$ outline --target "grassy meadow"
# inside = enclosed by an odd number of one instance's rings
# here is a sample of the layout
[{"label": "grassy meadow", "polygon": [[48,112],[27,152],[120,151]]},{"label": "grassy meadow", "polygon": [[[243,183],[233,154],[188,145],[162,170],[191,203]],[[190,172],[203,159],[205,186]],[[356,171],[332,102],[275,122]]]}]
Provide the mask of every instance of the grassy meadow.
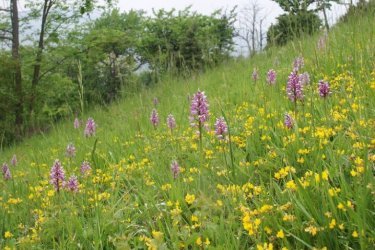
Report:
[{"label": "grassy meadow", "polygon": [[[166,76],[160,84],[146,88],[136,93],[127,93],[126,97],[105,109],[85,107],[89,111],[80,117],[80,127],[75,129],[73,125],[74,118],[53,126],[50,132],[26,139],[20,144],[1,150],[0,162],[9,164],[11,179],[0,178],[0,249],[283,249],[373,249],[375,245],[375,43],[375,17],[369,14],[357,16],[335,26],[326,37],[322,34],[293,41],[284,47],[272,48],[249,59],[237,59],[187,79]],[[285,89],[295,58],[304,57],[304,65],[300,71],[310,73],[310,83],[305,85],[303,101],[292,102],[288,98]],[[209,105],[209,119],[199,138],[196,128],[190,126],[189,118],[192,98],[198,90],[205,91]],[[57,190],[50,182],[51,168],[58,158],[65,172],[65,181],[75,174],[79,183],[77,192],[61,186]],[[216,118],[224,116],[230,130],[222,140],[216,136],[214,126]],[[93,118],[97,126],[95,136],[84,137],[85,124],[89,116]],[[328,80],[332,93],[324,98],[319,95],[318,80]],[[266,74],[270,68],[277,72],[276,85],[266,83]],[[160,122],[155,128],[149,120],[153,107],[158,111]],[[167,127],[166,120],[169,113],[174,115],[177,126],[172,130]],[[286,112],[293,118],[293,126],[289,129],[283,124]],[[81,174],[82,161],[89,161],[91,170]],[[66,149],[71,142],[77,152],[70,158]],[[178,162],[179,171],[174,175],[171,169],[172,161]],[[251,79],[254,68],[259,72],[258,80]],[[10,161],[15,153],[18,162],[13,166]]]}]

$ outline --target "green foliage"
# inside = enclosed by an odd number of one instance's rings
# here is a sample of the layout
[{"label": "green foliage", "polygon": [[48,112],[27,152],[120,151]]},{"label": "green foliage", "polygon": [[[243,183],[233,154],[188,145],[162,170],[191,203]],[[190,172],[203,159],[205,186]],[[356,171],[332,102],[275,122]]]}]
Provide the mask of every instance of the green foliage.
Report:
[{"label": "green foliage", "polygon": [[41,124],[52,121],[56,121],[62,118],[79,110],[79,98],[78,85],[69,78],[56,73],[50,75],[43,80],[37,89],[40,100],[43,100],[43,102],[38,102],[37,112],[40,112],[38,119]]},{"label": "green foliage", "polygon": [[152,69],[158,72],[172,71],[187,72],[197,70],[211,65],[215,65],[220,61],[228,56],[233,47],[234,28],[233,25],[235,18],[234,10],[228,13],[224,13],[217,11],[210,16],[201,15],[191,11],[188,7],[187,9],[180,11],[176,14],[174,9],[170,11],[160,10],[154,13],[154,17],[146,20],[145,27],[145,32],[142,40],[141,51],[142,55],[147,61]]},{"label": "green foliage", "polygon": [[366,15],[375,16],[375,1],[373,0],[368,1],[362,0],[360,0],[357,5],[351,5],[348,10],[346,14],[341,17],[340,16],[340,21],[343,22],[347,22],[352,18],[356,16],[362,15]]},{"label": "green foliage", "polygon": [[298,13],[307,11],[309,6],[315,2],[317,1],[315,0],[273,0],[278,3],[282,9],[286,12],[294,14],[298,14]]},{"label": "green foliage", "polygon": [[285,45],[287,42],[306,34],[311,35],[318,31],[322,23],[320,19],[314,12],[310,11],[304,11],[297,14],[283,14],[277,18],[277,24],[271,25],[267,33],[267,46],[278,45]]},{"label": "green foliage", "polygon": [[0,53],[0,132],[0,148],[6,145],[14,139],[15,133],[13,124],[15,119],[14,114],[16,99],[14,95],[14,81],[12,73],[14,69],[12,59],[9,54]]},{"label": "green foliage", "polygon": [[131,11],[127,13],[120,13],[117,8],[108,13],[105,13],[98,19],[93,24],[88,33],[84,37],[83,45],[87,48],[86,57],[81,58],[83,65],[83,78],[88,95],[87,100],[94,103],[99,101],[110,102],[116,99],[122,87],[129,85],[130,75],[141,66],[145,63],[139,56],[138,46],[142,29],[143,12]]},{"label": "green foliage", "polygon": [[[90,26],[88,32],[84,35],[83,44],[86,48],[86,57],[80,57],[83,67],[83,77],[89,102],[97,102],[101,99],[105,102],[110,102],[116,99],[123,88],[127,88],[135,82],[146,82],[146,86],[155,81],[163,74],[170,72],[176,72],[186,74],[212,66],[217,64],[229,56],[229,52],[233,49],[233,43],[234,29],[233,24],[235,16],[233,10],[227,14],[217,11],[210,16],[203,15],[192,12],[188,8],[177,13],[173,10],[169,11],[161,10],[155,12],[153,17],[145,17],[143,11],[131,11],[121,13],[117,8],[105,13]],[[152,72],[144,74],[139,81],[133,81],[132,74],[142,67]],[[142,78],[147,75],[152,77]]]}]

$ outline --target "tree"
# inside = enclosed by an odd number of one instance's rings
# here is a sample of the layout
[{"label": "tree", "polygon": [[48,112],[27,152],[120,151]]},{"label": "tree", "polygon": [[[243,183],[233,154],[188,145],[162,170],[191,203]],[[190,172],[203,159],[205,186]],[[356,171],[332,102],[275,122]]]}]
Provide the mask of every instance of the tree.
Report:
[{"label": "tree", "polygon": [[39,34],[38,49],[37,49],[35,61],[33,74],[31,86],[31,92],[30,97],[31,95],[29,106],[29,110],[30,114],[33,112],[35,99],[35,89],[40,79],[40,72],[42,60],[42,56],[44,48],[45,37],[46,31],[46,27],[49,14],[52,7],[55,3],[55,1],[51,0],[44,0],[43,3],[42,11],[41,26]]},{"label": "tree", "polygon": [[238,20],[239,24],[239,28],[237,36],[246,43],[249,54],[251,57],[255,54],[257,50],[261,50],[263,47],[263,36],[264,34],[262,30],[262,25],[265,19],[265,15],[262,13],[262,9],[260,8],[257,0],[250,0],[247,5],[243,7],[243,8],[240,12]]},{"label": "tree", "polygon": [[234,9],[227,13],[224,13],[220,10],[216,11],[209,16],[190,11],[190,7],[176,13],[174,9],[170,11],[160,10],[154,13],[154,17],[146,20],[145,27],[145,35],[142,40],[142,55],[147,61],[153,71],[157,73],[168,71],[187,72],[203,69],[208,66],[215,65],[226,57],[233,48],[234,27],[235,15]]},{"label": "tree", "polygon": [[[71,2],[52,0],[28,0],[26,6],[29,8],[30,12],[28,20],[40,20],[40,28],[37,37],[37,46],[33,69],[33,73],[31,85],[28,114],[30,117],[34,110],[36,95],[36,89],[41,79],[45,74],[41,74],[43,55],[47,45],[52,49],[58,45],[59,40],[64,32],[60,32],[63,30],[67,30],[72,23],[77,23],[80,16],[78,10],[80,6],[78,2]],[[90,5],[90,11],[93,7],[93,4]]]},{"label": "tree", "polygon": [[106,12],[91,25],[88,32],[83,39],[83,46],[87,52],[85,58],[82,58],[84,71],[84,77],[90,84],[90,89],[92,94],[98,94],[107,102],[113,101],[118,95],[122,86],[125,85],[131,74],[136,71],[146,63],[145,59],[141,56],[140,49],[140,43],[143,31],[144,21],[144,11],[132,11],[121,13],[118,9],[114,9]]},{"label": "tree", "polygon": [[0,9],[2,12],[6,12],[6,16],[10,19],[10,27],[6,27],[6,23],[2,22],[2,26],[0,30],[6,35],[0,35],[0,39],[11,41],[11,48],[12,66],[11,70],[12,74],[12,79],[14,83],[14,93],[16,100],[14,108],[15,118],[16,133],[17,137],[21,136],[23,124],[23,92],[22,79],[21,62],[19,52],[20,47],[19,30],[18,0],[10,0],[9,7],[2,8]]},{"label": "tree", "polygon": [[17,0],[11,0],[11,5],[12,39],[12,58],[14,61],[14,72],[15,92],[17,99],[15,110],[16,117],[15,120],[16,127],[18,128],[17,134],[20,136],[23,123],[23,100],[22,81],[21,62],[19,54],[20,41],[19,40],[19,26],[18,5]]},{"label": "tree", "polygon": [[[56,81],[66,84],[68,79],[57,65],[68,58],[74,58],[76,50],[69,49],[60,42],[65,40],[68,34],[67,30],[71,28],[74,24],[79,23],[78,19],[81,15],[79,11],[82,0],[66,0],[62,1],[54,0],[26,0],[27,16],[19,18],[18,9],[19,1],[15,0],[10,0],[6,3],[0,4],[0,36],[2,57],[7,59],[5,66],[10,69],[11,74],[7,81],[2,78],[2,82],[13,82],[12,88],[4,88],[0,95],[8,95],[12,100],[7,107],[8,112],[14,114],[14,116],[8,115],[6,120],[14,130],[16,137],[20,138],[26,127],[30,127],[31,118],[39,119],[38,114],[34,116],[36,103],[38,102],[38,112],[43,112],[44,104],[49,103],[56,105],[53,109],[59,110],[61,107],[55,107],[62,104],[57,102],[48,102],[44,98],[49,98],[53,99],[52,95],[47,96],[43,94],[45,87],[37,89],[43,77],[51,79],[51,76]],[[20,31],[28,29],[27,36],[27,42],[21,47],[20,38]],[[31,33],[34,29],[27,27],[31,20],[36,20],[36,23],[41,24],[40,29],[33,33]],[[10,123],[9,117],[14,117],[14,121]],[[61,58],[62,54],[62,60],[56,61],[55,58]],[[49,81],[49,87],[54,85]],[[10,57],[6,56],[9,52]],[[44,60],[48,57],[50,60]],[[40,101],[38,99],[40,93]],[[2,100],[4,96],[0,96]]]},{"label": "tree", "polygon": [[327,9],[329,10],[332,6],[331,2],[339,3],[342,1],[338,0],[316,0],[317,6],[316,10],[318,11],[322,11],[323,13],[325,27],[328,32],[329,30],[329,25],[326,11]]},{"label": "tree", "polygon": [[275,0],[280,6],[283,10],[289,13],[281,15],[277,18],[277,22],[275,25],[271,25],[267,33],[267,41],[269,45],[275,44],[278,45],[282,45],[291,40],[304,34],[308,34],[310,35],[319,30],[321,24],[321,20],[316,14],[316,9],[311,9],[311,5],[313,4],[315,0]]},{"label": "tree", "polygon": [[278,3],[281,8],[286,12],[290,14],[296,14],[307,11],[309,6],[313,4],[316,0],[273,0]]},{"label": "tree", "polygon": [[[279,3],[280,7],[285,11],[289,13],[297,14],[308,10],[309,6],[310,7],[310,11],[319,12],[317,11],[322,11],[323,13],[325,28],[329,31],[329,27],[327,15],[326,11],[330,9],[332,5],[331,2],[339,3],[342,1],[338,0],[275,0],[275,2]],[[315,3],[315,8],[311,8]]]}]

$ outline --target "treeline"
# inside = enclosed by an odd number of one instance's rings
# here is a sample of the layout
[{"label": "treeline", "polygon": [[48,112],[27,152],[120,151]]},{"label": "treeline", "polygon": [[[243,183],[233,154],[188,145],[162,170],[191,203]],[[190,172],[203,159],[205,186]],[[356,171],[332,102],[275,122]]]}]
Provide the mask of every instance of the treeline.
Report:
[{"label": "treeline", "polygon": [[[26,16],[19,17],[17,0],[10,0],[8,5],[0,8],[0,133],[1,146],[6,145],[29,134],[47,129],[50,124],[69,115],[81,115],[90,104],[106,104],[113,101],[123,93],[136,90],[143,86],[157,82],[163,74],[169,73],[183,75],[187,75],[215,65],[229,57],[233,47],[235,13],[218,10],[210,15],[202,15],[187,9],[180,11],[157,10],[149,17],[142,11],[121,12],[119,9],[95,6],[93,1],[78,1],[28,0],[26,7],[27,11]],[[87,16],[99,12],[100,16],[91,20]]]}]

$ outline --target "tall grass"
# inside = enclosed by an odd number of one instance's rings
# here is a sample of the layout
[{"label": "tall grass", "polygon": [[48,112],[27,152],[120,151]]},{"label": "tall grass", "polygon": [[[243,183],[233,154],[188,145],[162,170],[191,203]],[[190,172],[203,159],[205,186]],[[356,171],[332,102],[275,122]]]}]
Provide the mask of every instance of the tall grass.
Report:
[{"label": "tall grass", "polygon": [[[228,249],[315,249],[371,249],[375,244],[374,197],[374,153],[375,51],[374,16],[362,15],[337,25],[329,34],[325,49],[317,50],[318,36],[306,37],[280,48],[272,48],[248,60],[235,60],[188,79],[165,76],[159,85],[134,94],[105,109],[96,109],[84,114],[83,118],[93,117],[98,126],[95,136],[86,139],[83,134],[85,119],[78,130],[73,129],[73,119],[55,126],[49,134],[35,136],[18,145],[1,152],[1,161],[8,162],[15,153],[18,158],[18,165],[10,167],[13,177],[10,181],[0,180],[0,248],[20,248],[99,249],[108,248],[131,249],[199,249],[203,248]],[[283,124],[285,111],[291,113],[294,105],[286,97],[285,86],[294,58],[301,55],[305,60],[303,71],[309,72],[312,84],[305,87],[305,100],[297,104],[294,129],[286,129]],[[189,126],[190,97],[199,89],[205,91],[210,105],[210,129],[203,132],[202,151],[195,129]],[[49,171],[55,159],[61,159],[67,178],[74,173],[80,181],[79,193],[64,191],[57,193],[49,182]],[[224,142],[217,139],[213,130],[214,118],[221,116],[223,111],[230,128],[231,136]],[[317,82],[321,79],[329,80],[333,94],[324,100],[317,94]],[[149,120],[155,96],[160,100],[156,107],[161,117],[161,125],[155,130]],[[264,75],[271,67],[277,71],[277,82],[275,86],[267,86]],[[171,134],[164,121],[170,113],[176,117],[177,127]],[[80,164],[87,159],[92,165],[91,175],[83,176],[80,172]],[[172,159],[177,161],[181,167],[180,175],[174,180],[170,167]],[[78,149],[73,159],[66,158],[65,149],[70,142]],[[259,69],[261,80],[254,83],[250,78],[254,67]]]}]

